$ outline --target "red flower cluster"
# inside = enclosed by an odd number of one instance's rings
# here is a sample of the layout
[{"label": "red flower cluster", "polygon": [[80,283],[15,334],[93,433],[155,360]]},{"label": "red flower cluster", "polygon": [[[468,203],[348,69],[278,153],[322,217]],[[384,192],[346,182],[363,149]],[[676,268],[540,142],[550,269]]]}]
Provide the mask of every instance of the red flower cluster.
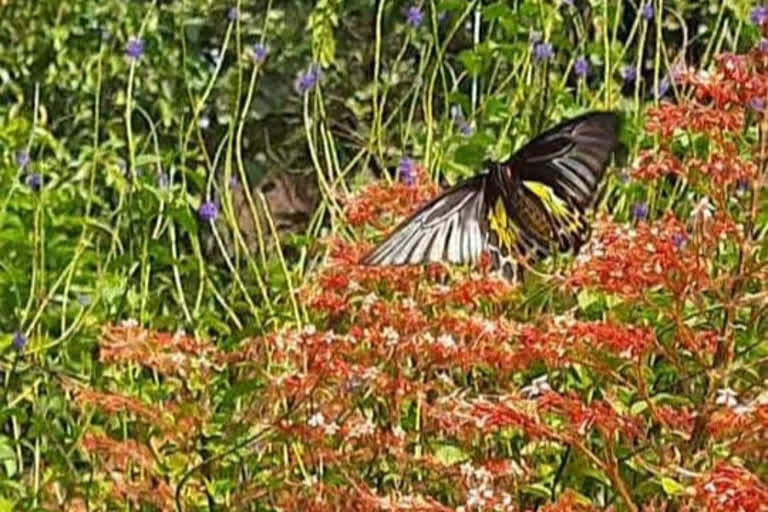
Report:
[{"label": "red flower cluster", "polygon": [[125,325],[108,325],[103,328],[100,344],[100,361],[105,364],[124,363],[135,363],[165,375],[175,375],[181,377],[189,377],[193,372],[205,378],[215,369],[219,369],[218,365],[223,357],[222,353],[208,341],[200,340],[182,333],[171,334],[148,330],[139,326]]},{"label": "red flower cluster", "polygon": [[695,487],[697,503],[703,506],[710,512],[765,512],[768,508],[768,487],[764,484],[753,474],[742,468],[723,463],[719,463],[712,472],[699,479]]},{"label": "red flower cluster", "polygon": [[[571,274],[566,280],[566,285],[575,288],[591,287],[628,297],[641,297],[647,291],[654,289],[665,290],[678,297],[688,292],[698,292],[712,285],[705,262],[696,251],[691,249],[690,236],[683,224],[669,213],[663,220],[653,223],[641,223],[633,227],[604,222],[598,223],[597,231],[578,258]],[[710,239],[710,243],[717,243],[716,239]]]},{"label": "red flower cluster", "polygon": [[389,184],[375,184],[368,186],[347,205],[346,210],[347,221],[353,226],[360,226],[367,224],[381,227],[382,218],[386,216],[388,219],[386,223],[390,223],[393,217],[398,218],[409,215],[425,202],[437,195],[439,188],[430,180],[423,166],[416,166],[416,179],[415,184],[411,185],[400,182]]}]

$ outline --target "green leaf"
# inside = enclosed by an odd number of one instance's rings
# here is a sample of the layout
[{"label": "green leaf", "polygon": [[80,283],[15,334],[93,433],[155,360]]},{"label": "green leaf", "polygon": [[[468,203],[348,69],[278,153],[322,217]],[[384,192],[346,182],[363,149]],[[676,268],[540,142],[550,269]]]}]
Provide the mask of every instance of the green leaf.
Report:
[{"label": "green leaf", "polygon": [[468,459],[468,455],[457,446],[446,444],[436,445],[435,452],[436,457],[443,465],[452,465],[465,460]]},{"label": "green leaf", "polygon": [[675,480],[668,477],[662,477],[660,480],[661,485],[666,494],[670,496],[676,496],[681,495],[686,493],[686,487],[681,484]]},{"label": "green leaf", "polygon": [[457,163],[472,167],[476,167],[480,166],[485,158],[486,152],[485,146],[470,143],[461,146],[456,150],[454,158]]}]

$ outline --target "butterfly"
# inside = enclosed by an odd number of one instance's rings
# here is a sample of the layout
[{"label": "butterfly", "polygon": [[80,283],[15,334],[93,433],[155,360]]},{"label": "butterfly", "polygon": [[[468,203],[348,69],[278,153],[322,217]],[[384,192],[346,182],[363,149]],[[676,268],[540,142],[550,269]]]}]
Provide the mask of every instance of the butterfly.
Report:
[{"label": "butterfly", "polygon": [[445,262],[455,264],[473,264],[479,261],[485,250],[491,255],[491,271],[500,270],[505,279],[514,280],[522,270],[540,261],[554,252],[577,251],[589,238],[589,226],[585,211],[594,204],[598,188],[612,155],[619,147],[619,115],[613,112],[593,111],[562,122],[537,136],[503,162],[487,162],[483,172],[458,184],[429,202],[400,224],[379,244],[360,261],[364,265],[400,265]]}]

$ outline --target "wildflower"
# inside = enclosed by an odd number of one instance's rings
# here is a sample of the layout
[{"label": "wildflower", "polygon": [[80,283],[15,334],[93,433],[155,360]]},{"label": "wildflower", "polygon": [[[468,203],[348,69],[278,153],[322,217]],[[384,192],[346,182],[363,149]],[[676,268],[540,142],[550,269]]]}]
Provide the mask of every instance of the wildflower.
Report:
[{"label": "wildflower", "polygon": [[691,213],[691,217],[698,220],[699,219],[707,220],[711,218],[713,214],[714,210],[714,206],[710,203],[708,198],[704,196],[697,204],[694,208]]},{"label": "wildflower", "polygon": [[437,338],[437,343],[447,350],[455,349],[457,345],[452,335],[447,334],[443,334]]},{"label": "wildflower", "polygon": [[167,173],[160,173],[157,177],[157,183],[159,187],[164,188],[168,187],[170,183],[170,179]]},{"label": "wildflower", "polygon": [[737,194],[742,195],[749,191],[750,185],[748,181],[744,179],[742,179],[737,182]]},{"label": "wildflower", "polygon": [[240,15],[239,10],[235,7],[230,7],[227,12],[227,19],[230,21],[235,21],[239,19]]},{"label": "wildflower", "polygon": [[422,24],[424,15],[421,9],[417,6],[412,6],[408,9],[407,16],[407,21],[412,27],[417,28]]},{"label": "wildflower", "polygon": [[639,221],[646,220],[648,213],[648,207],[646,203],[638,202],[633,205],[632,209],[632,213],[633,217]]},{"label": "wildflower", "polygon": [[230,187],[234,189],[238,188],[240,185],[240,181],[238,176],[236,175],[232,175],[230,179]]},{"label": "wildflower", "polygon": [[732,408],[737,405],[737,393],[730,388],[721,388],[723,389],[718,389],[716,393],[717,395],[715,403],[718,405],[724,405],[727,407]]},{"label": "wildflower", "polygon": [[551,388],[548,383],[548,376],[545,374],[541,376],[536,378],[528,385],[522,388],[521,391],[522,396],[529,398],[534,398],[542,394],[547,391],[551,391]]},{"label": "wildflower", "polygon": [[466,120],[464,117],[461,107],[457,105],[453,105],[450,110],[452,118],[458,127],[460,133],[466,136],[470,136],[474,131],[472,127]]},{"label": "wildflower", "polygon": [[578,77],[582,77],[586,76],[589,70],[589,63],[585,57],[580,57],[575,60],[574,66],[574,72]]},{"label": "wildflower", "polygon": [[143,55],[145,47],[143,39],[137,38],[130,38],[126,46],[125,52],[130,58],[135,60],[140,58]]},{"label": "wildflower", "polygon": [[17,153],[16,158],[16,163],[21,169],[25,169],[30,162],[30,158],[29,154],[26,150],[22,150]]},{"label": "wildflower", "polygon": [[768,6],[762,5],[754,7],[750,13],[750,21],[754,24],[758,26],[762,26],[768,19]]},{"label": "wildflower", "polygon": [[648,21],[652,20],[654,15],[654,9],[651,2],[648,2],[643,6],[642,11],[642,15],[645,20]]},{"label": "wildflower", "polygon": [[306,72],[299,75],[296,81],[295,86],[298,93],[303,95],[313,88],[322,76],[322,72],[320,68],[317,64],[312,64]]},{"label": "wildflower", "polygon": [[535,45],[533,52],[535,60],[539,61],[543,61],[553,57],[554,54],[553,49],[551,44],[542,42]]},{"label": "wildflower", "polygon": [[25,347],[27,343],[27,337],[21,331],[17,331],[14,335],[12,339],[12,346],[17,352],[21,352]]},{"label": "wildflower", "polygon": [[675,248],[680,249],[681,249],[686,245],[687,239],[685,235],[681,233],[676,233],[678,234],[674,234],[671,241]]},{"label": "wildflower", "polygon": [[763,38],[760,42],[758,46],[759,50],[761,53],[768,54],[768,39]]},{"label": "wildflower", "polygon": [[32,189],[36,191],[40,189],[42,185],[42,176],[38,173],[30,173],[26,178],[26,184]]},{"label": "wildflower", "polygon": [[214,220],[218,217],[219,213],[218,206],[212,201],[207,201],[202,203],[198,211],[198,215],[200,219],[204,222],[210,222]]},{"label": "wildflower", "polygon": [[210,119],[207,115],[203,114],[199,119],[198,122],[201,129],[207,129],[210,125]]},{"label": "wildflower", "polygon": [[670,81],[668,77],[664,77],[658,84],[656,92],[656,99],[663,97],[668,91],[670,87]]},{"label": "wildflower", "polygon": [[415,163],[409,158],[405,157],[400,161],[399,168],[399,173],[400,179],[405,185],[410,186],[414,186],[416,179],[416,172]]},{"label": "wildflower", "polygon": [[627,83],[633,83],[636,78],[636,72],[635,68],[627,64],[622,70],[622,79]]},{"label": "wildflower", "polygon": [[264,45],[260,43],[256,43],[253,48],[253,58],[257,63],[261,63],[265,60],[268,53],[268,48]]},{"label": "wildflower", "polygon": [[756,96],[750,99],[749,105],[750,109],[756,113],[760,113],[764,111],[765,105],[765,99],[758,96]]},{"label": "wildflower", "polygon": [[311,427],[322,427],[325,423],[325,418],[321,412],[317,412],[308,419],[307,424]]}]

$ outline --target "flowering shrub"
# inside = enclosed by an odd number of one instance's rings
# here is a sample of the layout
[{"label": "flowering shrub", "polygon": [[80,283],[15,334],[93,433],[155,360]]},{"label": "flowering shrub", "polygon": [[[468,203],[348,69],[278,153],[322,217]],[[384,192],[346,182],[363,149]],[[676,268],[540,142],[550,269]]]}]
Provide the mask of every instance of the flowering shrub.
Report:
[{"label": "flowering shrub", "polygon": [[[0,37],[0,167],[1,339],[0,510],[251,510],[764,511],[768,500],[766,364],[765,136],[768,77],[768,8],[727,1],[712,14],[708,2],[499,2],[183,1],[25,2],[3,0]],[[382,268],[359,266],[360,258],[397,223],[440,191],[436,183],[477,171],[487,157],[500,158],[548,124],[597,106],[626,112],[635,161],[610,180],[590,241],[577,257],[557,255],[516,284],[491,274],[487,257],[475,268],[445,266]],[[256,179],[268,172],[312,175],[323,197],[316,214],[291,207],[293,191]],[[686,69],[678,52],[707,64],[716,48],[743,48],[756,44],[747,54],[721,54],[709,72]],[[348,193],[369,169],[397,176]],[[260,216],[280,196],[287,208]],[[279,238],[306,222],[307,234]]]},{"label": "flowering shrub", "polygon": [[[747,113],[756,86],[768,78],[761,54],[722,56],[711,76],[687,74],[682,82],[694,95],[679,104],[663,103],[648,113],[647,128],[662,150],[641,155],[631,173],[653,195],[643,215],[626,224],[601,215],[591,240],[564,275],[555,274],[536,291],[550,296],[543,307],[528,304],[530,289],[489,273],[487,257],[477,269],[445,266],[367,268],[357,263],[371,244],[329,238],[329,258],[304,285],[299,297],[309,310],[309,322],[300,328],[276,330],[227,352],[183,334],[172,336],[128,326],[106,327],[100,342],[101,361],[123,376],[150,371],[165,391],[148,389],[144,398],[88,389],[75,392],[77,407],[106,417],[105,426],[87,428],[79,447],[92,462],[105,499],[151,504],[163,510],[210,501],[210,488],[229,475],[247,475],[244,486],[230,490],[227,506],[240,510],[254,504],[285,510],[569,510],[766,510],[768,499],[765,470],[768,405],[764,390],[765,257],[761,234],[765,147],[762,114]],[[349,223],[363,232],[385,232],[437,191],[418,165],[405,182],[368,185],[344,207]]]}]

